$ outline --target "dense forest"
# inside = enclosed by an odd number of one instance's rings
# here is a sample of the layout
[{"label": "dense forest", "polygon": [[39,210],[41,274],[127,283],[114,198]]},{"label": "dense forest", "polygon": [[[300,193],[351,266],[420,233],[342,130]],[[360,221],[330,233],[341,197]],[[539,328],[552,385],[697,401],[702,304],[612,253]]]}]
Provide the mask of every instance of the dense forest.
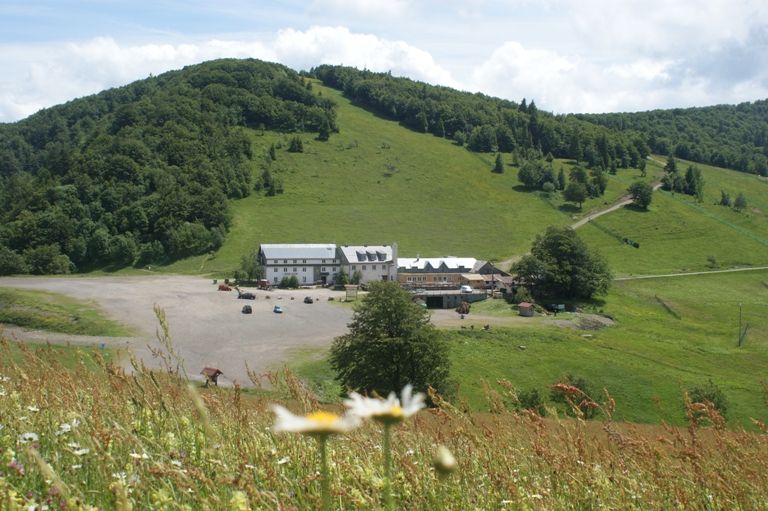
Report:
[{"label": "dense forest", "polygon": [[590,168],[599,167],[607,171],[614,171],[618,168],[641,167],[650,151],[644,136],[638,133],[607,128],[580,119],[572,115],[556,116],[538,110],[534,101],[517,103],[480,94],[467,93],[440,86],[434,86],[404,78],[393,77],[388,73],[378,73],[341,66],[322,65],[311,70],[311,74],[327,85],[341,91],[356,104],[384,117],[396,120],[410,129],[452,139],[472,151],[514,153],[526,157],[532,150],[539,154],[550,154],[558,158],[571,158],[584,163]]},{"label": "dense forest", "polygon": [[764,176],[768,175],[768,99],[750,103],[681,109],[662,110],[634,113],[617,113],[594,115],[577,115],[581,119],[619,131],[629,130],[644,133],[652,152],[660,154],[672,154],[677,157]]},{"label": "dense forest", "polygon": [[251,191],[251,143],[243,127],[284,131],[326,131],[335,129],[334,103],[311,92],[311,85],[289,67],[252,60],[218,60],[167,73],[41,111],[17,123],[0,125],[0,240],[0,273],[64,273],[98,267],[118,267],[163,262],[219,248],[230,224],[228,199],[246,197]]}]

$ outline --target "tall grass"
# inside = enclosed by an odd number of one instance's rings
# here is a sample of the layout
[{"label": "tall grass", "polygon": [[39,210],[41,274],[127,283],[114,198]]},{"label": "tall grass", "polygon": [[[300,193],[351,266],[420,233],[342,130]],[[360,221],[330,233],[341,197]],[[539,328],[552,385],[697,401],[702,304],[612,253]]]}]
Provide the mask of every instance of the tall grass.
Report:
[{"label": "tall grass", "polygon": [[[315,450],[310,438],[273,434],[269,403],[280,395],[246,395],[239,389],[193,388],[177,374],[147,370],[139,365],[131,376],[104,361],[92,372],[81,366],[69,370],[44,351],[25,351],[22,361],[11,362],[7,340],[0,343],[0,509],[12,510],[45,504],[51,509],[226,509],[315,509],[321,506]],[[543,419],[532,413],[507,411],[503,403],[514,398],[510,390],[488,391],[488,401],[498,402],[493,414],[467,413],[433,395],[438,407],[418,414],[393,432],[393,498],[398,509],[762,509],[768,494],[768,437],[761,422],[762,433],[726,430],[716,414],[703,405],[691,404],[687,428],[636,426],[613,423],[611,396],[592,396],[603,411],[601,422],[554,418]],[[370,424],[329,443],[332,507],[336,509],[378,509],[384,484],[379,447],[380,428]],[[430,463],[436,446],[446,444],[458,460],[458,470],[441,482]],[[285,385],[294,395],[284,394],[292,408],[305,413],[316,406],[316,399],[287,375]]]}]

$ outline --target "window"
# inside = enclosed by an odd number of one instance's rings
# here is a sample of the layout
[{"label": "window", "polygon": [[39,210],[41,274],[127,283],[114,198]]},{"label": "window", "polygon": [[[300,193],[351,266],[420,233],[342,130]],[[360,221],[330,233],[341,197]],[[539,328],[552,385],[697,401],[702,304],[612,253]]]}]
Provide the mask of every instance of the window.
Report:
[{"label": "window", "polygon": [[371,269],[374,270],[376,270],[376,265],[372,265]]},{"label": "window", "polygon": [[321,263],[322,262],[323,265],[326,261],[325,259],[322,259]]},{"label": "window", "polygon": [[306,264],[307,262],[307,260],[305,259],[301,261],[303,262],[301,263]]},{"label": "window", "polygon": [[293,264],[296,264],[297,262],[297,260],[293,260]]},{"label": "window", "polygon": [[306,276],[303,276],[302,278],[302,282],[305,283],[306,283]]},{"label": "window", "polygon": [[274,260],[273,262],[274,264],[278,264],[280,262],[278,260]]},{"label": "window", "polygon": [[412,282],[412,277],[407,277],[407,281],[410,282]]},{"label": "window", "polygon": [[321,269],[322,272],[325,272],[326,270],[325,266],[324,268],[323,266]]},{"label": "window", "polygon": [[366,265],[362,265],[362,270],[365,271],[366,269]]},{"label": "window", "polygon": [[293,269],[293,273],[296,273],[297,272],[297,268],[295,266]]},{"label": "window", "polygon": [[302,270],[302,272],[306,272],[306,267],[303,267]]},{"label": "window", "polygon": [[283,263],[286,264],[287,264],[287,260],[283,260]]},{"label": "window", "polygon": [[288,269],[286,266],[283,270],[285,274],[286,272],[287,274]]},{"label": "window", "polygon": [[276,275],[274,278],[274,283],[277,284],[278,282],[278,278]]}]

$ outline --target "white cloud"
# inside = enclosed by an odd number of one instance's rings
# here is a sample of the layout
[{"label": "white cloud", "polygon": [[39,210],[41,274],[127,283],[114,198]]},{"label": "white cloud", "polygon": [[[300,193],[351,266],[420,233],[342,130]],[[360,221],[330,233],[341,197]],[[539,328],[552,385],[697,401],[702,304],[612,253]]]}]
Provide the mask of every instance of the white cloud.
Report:
[{"label": "white cloud", "polygon": [[684,53],[692,51],[715,51],[727,42],[745,43],[752,31],[768,24],[768,4],[763,0],[633,0],[627,1],[605,0],[582,0],[578,2],[565,2],[564,6],[582,36],[601,47],[613,50],[634,49],[656,53]]},{"label": "white cloud", "polygon": [[401,41],[389,41],[370,34],[357,34],[344,27],[313,27],[304,32],[291,29],[281,30],[272,45],[279,61],[296,68],[306,69],[321,64],[340,64],[377,71],[391,71],[396,75],[408,76],[417,80],[454,86],[458,85],[449,72],[437,64],[429,53]]},{"label": "white cloud", "polygon": [[269,40],[234,40],[214,39],[205,41],[171,44],[122,44],[109,37],[101,37],[82,42],[73,42],[61,45],[19,46],[0,46],[0,66],[6,71],[0,80],[0,121],[13,121],[31,114],[43,107],[51,106],[82,96],[187,65],[223,57],[250,58],[281,62],[295,69],[306,69],[322,63],[342,64],[378,71],[386,71],[424,81],[456,86],[456,82],[446,70],[437,64],[429,53],[401,41],[388,41],[369,34],[356,34],[343,27],[313,27],[305,31],[285,29]]},{"label": "white cloud", "polygon": [[412,1],[406,0],[315,0],[310,9],[311,12],[320,13],[326,13],[330,11],[331,13],[366,18],[378,19],[382,17],[389,18],[395,18],[408,13],[412,6]]},{"label": "white cloud", "polygon": [[[541,48],[527,48],[518,42],[508,41],[495,50],[490,57],[479,65],[473,74],[471,88],[518,101],[522,98],[534,99],[539,107],[559,113],[578,112],[601,112],[654,109],[663,106],[691,106],[722,102],[715,93],[711,80],[670,59],[656,60],[645,58],[626,63],[604,66],[576,55],[565,55]],[[737,102],[760,97],[768,92],[758,79],[735,86],[724,93],[730,101]]]}]

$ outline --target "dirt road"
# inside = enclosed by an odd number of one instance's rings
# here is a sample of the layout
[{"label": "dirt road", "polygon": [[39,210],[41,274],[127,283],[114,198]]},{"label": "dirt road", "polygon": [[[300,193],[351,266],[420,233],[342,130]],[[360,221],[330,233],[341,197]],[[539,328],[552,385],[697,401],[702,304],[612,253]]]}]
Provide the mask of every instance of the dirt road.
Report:
[{"label": "dirt road", "polygon": [[[173,341],[184,360],[189,376],[195,376],[206,366],[219,367],[224,373],[223,382],[249,384],[245,364],[259,372],[275,368],[290,359],[294,350],[305,347],[329,347],[333,338],[346,332],[352,312],[349,307],[328,301],[329,296],[340,298],[344,294],[324,289],[285,291],[255,291],[257,300],[239,300],[236,292],[218,292],[210,279],[184,276],[143,276],[139,277],[57,278],[0,278],[0,286],[52,291],[96,303],[109,317],[135,329],[137,333],[135,338],[90,338],[93,344],[104,343],[132,350],[137,358],[152,366],[157,366],[146,346],[150,344],[156,345],[155,335],[158,324],[153,310],[155,303],[165,311]],[[7,329],[13,338],[57,342],[88,343],[88,337]],[[253,306],[253,314],[241,314],[241,307],[246,304]],[[314,304],[303,304],[303,298],[308,295],[317,298]],[[284,314],[276,314],[271,311],[276,303],[284,308]]]}]

